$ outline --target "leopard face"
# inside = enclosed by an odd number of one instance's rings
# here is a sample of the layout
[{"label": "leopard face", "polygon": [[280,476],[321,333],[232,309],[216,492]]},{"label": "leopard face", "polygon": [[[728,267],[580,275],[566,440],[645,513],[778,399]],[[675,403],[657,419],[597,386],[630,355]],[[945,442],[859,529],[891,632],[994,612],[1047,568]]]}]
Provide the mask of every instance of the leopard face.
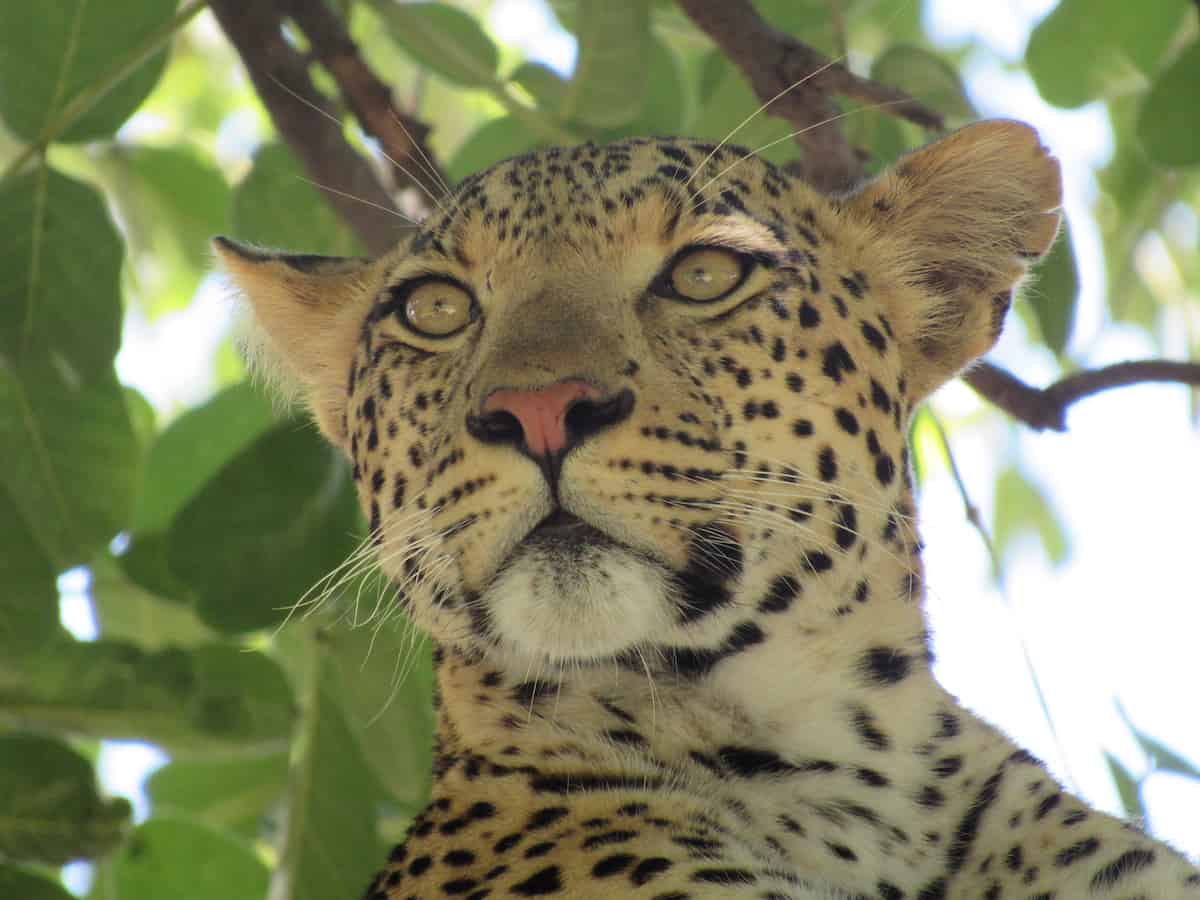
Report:
[{"label": "leopard face", "polygon": [[702,672],[781,629],[819,649],[839,622],[879,601],[901,654],[921,653],[920,581],[903,437],[912,406],[993,343],[1023,268],[1047,248],[1057,228],[1058,169],[1024,125],[993,123],[969,129],[905,159],[885,177],[846,198],[828,198],[742,150],[680,140],[644,140],[544,151],[510,160],[466,181],[406,243],[378,261],[317,261],[226,250],[227,266],[254,300],[270,343],[305,383],[324,432],[349,455],[378,556],[406,611],[440,643],[514,667],[578,668],[611,663]]}]

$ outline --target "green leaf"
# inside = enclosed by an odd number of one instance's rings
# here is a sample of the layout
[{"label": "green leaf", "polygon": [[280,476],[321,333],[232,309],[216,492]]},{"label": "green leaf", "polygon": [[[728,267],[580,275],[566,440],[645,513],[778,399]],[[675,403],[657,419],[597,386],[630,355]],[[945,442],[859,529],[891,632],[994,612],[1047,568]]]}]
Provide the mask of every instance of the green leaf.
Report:
[{"label": "green leaf", "polygon": [[197,611],[204,621],[220,631],[237,632],[276,625],[311,586],[342,561],[356,545],[353,536],[358,520],[357,504],[345,460],[323,442],[310,425],[289,421],[264,434],[210,480],[176,517],[169,533],[168,561],[171,569],[197,593]]},{"label": "green leaf", "polygon": [[1155,771],[1170,771],[1194,779],[1200,780],[1200,766],[1165,745],[1156,739],[1133,728],[1133,733],[1141,746],[1153,762]]},{"label": "green leaf", "polygon": [[1186,166],[1200,163],[1200,104],[1197,97],[1197,87],[1200,83],[1200,41],[1195,41],[1174,60],[1155,81],[1146,97],[1137,122],[1137,134],[1142,145],[1153,160],[1168,166]]},{"label": "green leaf", "polygon": [[194,600],[194,595],[189,586],[171,571],[168,560],[169,541],[167,532],[132,534],[124,551],[114,559],[124,575],[133,586],[152,595],[159,600],[180,604],[191,604]]},{"label": "green leaf", "polygon": [[147,455],[142,486],[132,523],[135,532],[156,532],[166,529],[180,509],[190,500],[231,460],[265,432],[274,420],[271,400],[256,386],[247,380],[221,391],[204,404],[188,411],[175,420],[158,438]]},{"label": "green leaf", "polygon": [[632,122],[622,128],[623,134],[631,136],[658,135],[672,135],[682,131],[689,104],[682,64],[674,50],[651,32],[649,36],[648,55],[648,68],[645,74],[646,82],[641,110]]},{"label": "green leaf", "polygon": [[146,781],[145,788],[151,802],[154,816],[177,815],[217,828],[235,830],[247,838],[254,838],[260,832],[264,819],[280,801],[287,786],[288,760],[286,754],[273,754],[264,757],[230,760],[197,759],[193,760],[175,760],[154,772]]},{"label": "green leaf", "polygon": [[191,593],[186,584],[171,572],[167,558],[168,546],[166,531],[178,511],[197,494],[220,469],[262,434],[275,420],[271,402],[259,388],[249,381],[243,381],[224,389],[206,403],[183,414],[158,438],[149,451],[132,523],[134,533],[128,548],[119,559],[119,564],[131,580],[142,588],[169,600],[190,599]]},{"label": "green leaf", "polygon": [[902,90],[929,107],[940,112],[952,121],[965,121],[978,116],[970,101],[957,71],[936,54],[915,46],[894,45],[876,58],[871,68],[870,77],[874,80]]},{"label": "green leaf", "polygon": [[520,85],[534,98],[539,108],[554,115],[558,114],[567,92],[568,84],[558,73],[545,64],[532,61],[526,61],[519,65],[510,76],[510,81]]},{"label": "green leaf", "polygon": [[1025,292],[1038,324],[1043,340],[1050,349],[1060,356],[1065,350],[1073,328],[1079,289],[1079,274],[1069,230],[1065,223],[1050,252],[1036,267],[1036,279],[1032,288]]},{"label": "green leaf", "polygon": [[479,19],[460,9],[443,3],[427,2],[396,3],[389,0],[374,0],[373,6],[383,19],[393,39],[417,62],[444,77],[465,87],[489,87],[495,83],[499,57],[498,48],[480,25]]},{"label": "green leaf", "polygon": [[327,654],[319,643],[315,651],[317,662],[306,678],[304,723],[292,764],[287,801],[286,830],[273,885],[273,895],[292,900],[321,900],[358,895],[384,859],[377,834],[377,787],[330,682],[332,675]]},{"label": "green leaf", "polygon": [[[56,0],[35,7],[20,3],[0,3],[0,116],[14,133],[28,141],[35,141],[66,107],[90,91],[109,74],[136,55],[141,47],[172,20],[177,4],[172,0]],[[160,76],[167,60],[165,50],[153,55],[73,123],[58,139],[64,141],[92,140],[112,135],[145,99]]]},{"label": "green leaf", "polygon": [[118,206],[128,242],[140,306],[151,314],[184,307],[191,299],[202,276],[212,269],[210,237],[227,230],[232,193],[216,163],[188,145],[121,147],[103,158],[111,175],[106,179]]},{"label": "green leaf", "polygon": [[211,268],[210,238],[227,224],[231,193],[223,175],[213,160],[187,145],[152,146],[139,144],[124,151],[124,160],[144,191],[141,203],[151,208],[159,229],[171,231],[178,240],[184,256],[197,269]]},{"label": "green leaf", "polygon": [[628,0],[615,4],[607,0],[580,0],[577,12],[578,58],[562,107],[562,118],[600,128],[618,127],[631,121],[641,112],[646,91],[650,49],[650,0]]},{"label": "green leaf", "polygon": [[[376,778],[408,816],[416,815],[428,800],[431,779],[434,717],[431,651],[428,641],[403,617],[381,623],[367,623],[351,629],[340,627],[325,636],[323,646],[327,653],[326,677],[340,701],[346,720]],[[363,592],[369,601],[380,590],[391,591],[390,585],[383,583],[374,588],[365,585]]]},{"label": "green leaf", "polygon": [[162,650],[172,646],[194,646],[214,640],[217,636],[199,620],[191,606],[157,596],[133,581],[115,558],[106,555],[94,559],[89,568],[91,574],[90,597],[101,637],[111,640],[131,642],[144,650]]},{"label": "green leaf", "polygon": [[0,897],[11,898],[19,898],[19,900],[74,900],[73,896],[58,882],[52,881],[33,872],[0,863]]},{"label": "green leaf", "polygon": [[180,754],[277,752],[289,739],[294,711],[290,690],[280,669],[267,657],[234,645],[213,644],[186,651],[176,648],[150,653],[125,643],[104,640],[93,642],[64,641],[23,663],[19,679],[0,680],[0,723],[7,719],[94,737],[149,740]]},{"label": "green leaf", "polygon": [[1094,99],[1141,88],[1157,68],[1160,60],[1176,33],[1188,5],[1186,0],[1157,0],[1153,3],[1136,4],[1121,0],[1063,0],[1033,30],[1026,49],[1026,64],[1042,96],[1053,105],[1070,108],[1078,107]]},{"label": "green leaf", "polygon": [[1125,817],[1134,820],[1145,820],[1145,809],[1141,801],[1140,792],[1140,783],[1118,760],[1106,751],[1104,755],[1110,774],[1117,789]]},{"label": "green leaf", "polygon": [[139,453],[125,401],[111,369],[120,334],[119,270],[122,246],[99,197],[92,189],[41,166],[35,172],[0,183],[0,225],[9,237],[0,248],[0,445],[6,458],[0,478],[46,555],[61,569],[86,560],[124,524],[130,506]]},{"label": "green leaf", "polygon": [[129,415],[130,424],[139,447],[146,448],[153,442],[157,433],[157,414],[152,404],[139,390],[124,384],[122,390],[126,403]]},{"label": "green leaf", "polygon": [[46,556],[61,570],[88,560],[128,523],[139,473],[141,449],[131,427],[125,397],[110,368],[86,376],[58,355],[11,367],[0,352],[0,445],[5,455],[0,480]]},{"label": "green leaf", "polygon": [[165,898],[186,898],[190,900],[261,900],[266,894],[268,883],[268,869],[249,846],[226,834],[197,823],[165,819],[151,819],[136,829],[114,862],[112,876],[117,886],[116,895],[123,900],[161,900]]},{"label": "green leaf", "polygon": [[918,133],[915,141],[911,135],[916,126],[910,126],[894,117],[847,101],[845,105],[848,114],[842,122],[847,138],[853,145],[867,148],[870,154],[866,164],[866,174],[873,177],[886,169],[924,137]]},{"label": "green leaf", "polygon": [[0,603],[0,673],[12,665],[18,665],[21,655],[38,649],[59,632],[58,596],[54,567],[38,545],[6,491],[0,488]]},{"label": "green leaf", "polygon": [[1068,538],[1060,522],[1038,488],[1016,467],[1008,467],[999,475],[996,484],[994,519],[991,531],[998,553],[1003,556],[1012,546],[1018,536],[1036,532],[1050,561],[1055,565],[1061,564],[1069,554]]},{"label": "green leaf", "polygon": [[1117,701],[1116,706],[1117,713],[1129,731],[1134,737],[1149,759],[1154,771],[1169,771],[1200,780],[1200,766],[1184,757],[1158,740],[1145,733],[1136,726],[1121,702]]},{"label": "green leaf", "polygon": [[231,219],[233,237],[263,246],[287,249],[291,252],[306,252],[345,256],[361,254],[361,249],[352,234],[325,201],[318,188],[312,185],[289,149],[281,143],[263,145],[255,154],[250,172],[234,189]]},{"label": "green leaf", "polygon": [[74,859],[98,856],[109,851],[120,841],[128,824],[131,811],[128,802],[122,798],[104,800],[98,794],[92,767],[86,759],[60,741],[26,734],[0,735],[0,857],[59,865]]},{"label": "green leaf", "polygon": [[452,182],[457,183],[468,176],[481,171],[502,160],[528,152],[539,145],[538,137],[523,123],[510,115],[487,121],[466,139],[448,165],[447,172]]},{"label": "green leaf", "polygon": [[714,48],[703,55],[699,63],[698,101],[701,107],[707,106],[730,70],[729,61],[719,49]]},{"label": "green leaf", "polygon": [[0,247],[0,364],[12,364],[53,355],[85,382],[109,366],[119,345],[121,312],[119,286],[122,245],[100,197],[92,188],[42,166],[34,172],[0,183],[0,228],[7,237]]}]

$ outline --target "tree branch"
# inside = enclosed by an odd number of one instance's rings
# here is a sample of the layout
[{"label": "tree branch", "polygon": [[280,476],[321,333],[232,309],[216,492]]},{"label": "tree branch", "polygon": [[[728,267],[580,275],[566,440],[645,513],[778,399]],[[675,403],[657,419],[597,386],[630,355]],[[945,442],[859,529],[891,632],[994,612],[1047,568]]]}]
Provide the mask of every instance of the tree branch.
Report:
[{"label": "tree branch", "polygon": [[805,154],[803,170],[805,179],[818,189],[830,193],[846,190],[864,175],[863,159],[846,139],[836,120],[840,113],[830,98],[839,94],[868,104],[885,104],[880,110],[930,129],[943,128],[943,117],[897,89],[855,76],[839,62],[833,62],[815,49],[770,26],[754,9],[749,0],[677,0],[681,8],[742,70],[762,103],[771,103],[770,114],[787,120],[802,131],[795,137]]},{"label": "tree branch", "polygon": [[1066,431],[1066,413],[1069,407],[1080,399],[1114,388],[1143,383],[1177,383],[1200,388],[1200,363],[1159,360],[1145,360],[1120,363],[1096,369],[1074,373],[1045,388],[1037,388],[1026,384],[1008,372],[990,363],[982,363],[964,375],[964,380],[978,393],[1014,418],[1037,430]]},{"label": "tree branch", "polygon": [[[390,249],[401,236],[402,223],[392,201],[364,158],[358,155],[345,140],[333,109],[315,88],[308,75],[306,60],[282,37],[283,9],[275,0],[210,0],[210,7],[241,59],[280,136],[300,161],[310,178],[323,188],[327,200],[373,255]],[[335,121],[318,113],[318,109]]]},{"label": "tree branch", "polygon": [[282,6],[309,39],[314,57],[332,74],[344,99],[365,133],[378,141],[385,155],[394,165],[393,179],[397,188],[416,186],[436,206],[447,190],[448,182],[424,142],[430,130],[428,125],[402,113],[393,104],[391,91],[364,62],[341,20],[323,0],[283,0]]}]

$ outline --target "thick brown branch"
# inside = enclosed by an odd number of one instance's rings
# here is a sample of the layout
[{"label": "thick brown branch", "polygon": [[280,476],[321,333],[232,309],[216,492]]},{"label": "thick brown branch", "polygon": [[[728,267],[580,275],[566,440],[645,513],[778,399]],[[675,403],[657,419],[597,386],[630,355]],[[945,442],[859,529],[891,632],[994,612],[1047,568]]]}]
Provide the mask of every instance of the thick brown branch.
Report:
[{"label": "thick brown branch", "polygon": [[396,167],[393,177],[397,188],[417,186],[435,206],[446,191],[446,181],[425,142],[429,126],[397,110],[393,104],[391,91],[364,62],[341,21],[324,0],[283,0],[283,7],[308,38],[314,56],[331,74],[337,83],[344,99],[365,133],[378,141],[384,153]]},{"label": "thick brown branch", "polygon": [[305,59],[286,42],[281,31],[284,12],[274,0],[211,0],[210,6],[223,29],[239,53],[262,102],[267,108],[277,131],[302,164],[311,179],[325,189],[325,198],[373,255],[386,251],[401,237],[403,224],[390,198],[364,158],[355,153],[336,124],[315,111],[320,109],[336,119],[335,113],[309,80]]},{"label": "thick brown branch", "polygon": [[988,363],[981,364],[964,375],[964,380],[981,395],[1016,419],[1037,430],[1066,431],[1066,410],[1078,400],[1109,389],[1149,382],[1176,383],[1200,387],[1200,363],[1159,360],[1146,360],[1121,363],[1072,374],[1045,388],[1037,388],[1027,385],[1008,372]]},{"label": "thick brown branch", "polygon": [[764,104],[772,100],[768,113],[787,120],[802,131],[795,137],[805,154],[803,170],[806,179],[820,190],[833,193],[848,188],[863,176],[863,160],[846,139],[836,120],[839,112],[831,98],[837,94],[869,104],[883,104],[880,110],[932,129],[942,128],[942,116],[900,91],[857,76],[809,46],[771,27],[754,9],[749,0],[677,0],[683,11],[739,66]]}]

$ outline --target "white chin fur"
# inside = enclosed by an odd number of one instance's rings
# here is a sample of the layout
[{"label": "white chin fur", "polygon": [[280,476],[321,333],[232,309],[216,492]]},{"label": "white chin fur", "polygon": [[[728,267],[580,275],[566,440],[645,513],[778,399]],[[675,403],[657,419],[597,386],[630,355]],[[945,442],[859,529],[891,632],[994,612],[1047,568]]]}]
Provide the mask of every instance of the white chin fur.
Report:
[{"label": "white chin fur", "polygon": [[496,579],[480,599],[489,607],[494,628],[505,645],[520,655],[535,660],[555,662],[586,661],[610,657],[634,646],[661,637],[670,624],[665,578],[657,568],[628,551],[613,547],[588,547],[567,551],[541,547],[524,550]]}]

